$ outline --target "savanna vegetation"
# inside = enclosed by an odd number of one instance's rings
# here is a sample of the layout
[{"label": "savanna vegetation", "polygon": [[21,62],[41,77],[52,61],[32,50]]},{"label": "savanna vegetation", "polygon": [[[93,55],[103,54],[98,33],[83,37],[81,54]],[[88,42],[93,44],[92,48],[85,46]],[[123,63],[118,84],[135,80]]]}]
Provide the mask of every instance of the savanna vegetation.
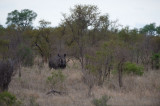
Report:
[{"label": "savanna vegetation", "polygon": [[[139,29],[137,28],[132,29],[128,27],[122,27],[117,21],[109,19],[109,14],[101,14],[97,6],[93,5],[76,5],[70,9],[70,14],[63,14],[63,19],[57,27],[50,27],[51,22],[44,20],[39,20],[39,27],[33,27],[32,22],[37,18],[37,13],[28,9],[24,9],[20,11],[16,10],[9,12],[6,23],[7,27],[0,26],[0,79],[0,104],[10,105],[41,106],[62,106],[60,105],[85,106],[93,105],[97,106],[120,105],[160,105],[160,93],[159,95],[160,87],[160,24],[159,26],[154,23],[150,23]],[[48,62],[51,57],[58,54],[66,54],[67,67],[64,69],[49,69]],[[6,62],[8,60],[12,61],[14,65],[13,70],[10,69]],[[9,99],[5,100],[5,95]],[[6,63],[6,66],[2,65]],[[7,71],[11,70],[11,73]]]}]

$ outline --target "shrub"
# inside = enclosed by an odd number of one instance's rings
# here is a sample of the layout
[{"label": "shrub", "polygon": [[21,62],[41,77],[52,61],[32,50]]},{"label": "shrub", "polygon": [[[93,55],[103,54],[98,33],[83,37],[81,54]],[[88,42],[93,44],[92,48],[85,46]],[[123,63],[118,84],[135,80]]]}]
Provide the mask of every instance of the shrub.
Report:
[{"label": "shrub", "polygon": [[8,50],[9,40],[1,40],[0,38],[0,58],[3,58],[8,55]]},{"label": "shrub", "polygon": [[152,54],[151,58],[152,62],[152,68],[159,69],[160,65],[160,53],[156,53]]},{"label": "shrub", "polygon": [[51,77],[50,75],[47,79],[48,84],[49,83],[51,87],[53,87],[59,83],[63,83],[65,79],[65,75],[63,74],[61,70],[57,70],[53,72],[52,71]]},{"label": "shrub", "polygon": [[116,75],[118,71],[114,69],[112,71],[111,69],[111,74],[115,75],[115,73]]},{"label": "shrub", "polygon": [[36,102],[36,98],[32,96],[31,95],[29,102],[30,100],[30,106],[38,106],[40,105]]},{"label": "shrub", "polygon": [[141,75],[139,76],[143,75],[144,72],[143,71],[144,67],[142,66],[140,66],[134,63],[128,62],[127,61],[124,65],[124,72],[128,74],[132,73],[136,75]]},{"label": "shrub", "polygon": [[24,66],[32,66],[33,64],[34,56],[33,58],[33,53],[31,49],[32,48],[26,47],[28,46],[21,45],[19,48],[17,55],[19,56],[17,56]]},{"label": "shrub", "polygon": [[99,99],[93,99],[92,103],[96,106],[109,106],[107,103],[110,98],[111,97],[109,97],[106,95],[103,96]]},{"label": "shrub", "polygon": [[21,102],[17,100],[16,96],[10,93],[5,91],[5,92],[0,93],[0,105],[3,106],[13,106],[13,105],[17,106],[21,104]]}]

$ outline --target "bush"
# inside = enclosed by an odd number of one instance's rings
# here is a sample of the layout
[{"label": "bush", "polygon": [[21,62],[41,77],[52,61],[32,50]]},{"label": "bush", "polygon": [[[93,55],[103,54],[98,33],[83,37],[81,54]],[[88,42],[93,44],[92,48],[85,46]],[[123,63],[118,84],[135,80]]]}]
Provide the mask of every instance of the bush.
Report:
[{"label": "bush", "polygon": [[65,79],[65,76],[63,74],[61,70],[59,70],[52,72],[52,75],[47,78],[47,82],[49,83],[52,88],[59,83],[63,83]]},{"label": "bush", "polygon": [[132,73],[136,75],[141,75],[139,76],[143,75],[144,71],[143,73],[144,67],[142,66],[138,66],[137,64],[129,62],[126,62],[124,65],[124,72],[128,74],[131,74]]},{"label": "bush", "polygon": [[16,96],[10,93],[5,91],[5,92],[0,93],[0,105],[3,106],[13,106],[13,105],[17,106],[21,104],[20,101],[17,100]]},{"label": "bush", "polygon": [[36,98],[32,96],[31,95],[29,102],[30,100],[30,105],[28,106],[38,106],[40,105],[36,102]]},{"label": "bush", "polygon": [[115,75],[115,73],[116,75],[118,71],[114,69],[112,71],[111,69],[111,74]]},{"label": "bush", "polygon": [[93,99],[92,103],[96,106],[109,106],[107,103],[110,98],[111,97],[109,97],[106,95],[103,96],[99,99]]},{"label": "bush", "polygon": [[8,55],[8,50],[9,40],[1,40],[0,38],[0,58],[3,58]]},{"label": "bush", "polygon": [[160,53],[156,53],[152,54],[151,58],[152,62],[152,68],[159,69],[160,65]]},{"label": "bush", "polygon": [[17,55],[19,56],[17,56],[24,66],[32,66],[33,64],[34,56],[33,58],[33,53],[31,49],[32,48],[26,47],[28,46],[21,45],[19,48]]}]

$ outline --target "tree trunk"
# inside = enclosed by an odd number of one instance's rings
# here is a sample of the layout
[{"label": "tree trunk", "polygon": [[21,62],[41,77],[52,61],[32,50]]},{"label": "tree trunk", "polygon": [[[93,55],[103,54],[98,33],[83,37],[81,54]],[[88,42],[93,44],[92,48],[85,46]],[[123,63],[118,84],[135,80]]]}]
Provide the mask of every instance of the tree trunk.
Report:
[{"label": "tree trunk", "polygon": [[94,86],[90,85],[88,91],[88,95],[90,98],[91,94],[92,88]]},{"label": "tree trunk", "polygon": [[111,66],[111,64],[108,69],[108,80],[110,80],[110,76]]},{"label": "tree trunk", "polygon": [[153,60],[151,60],[151,64],[152,70],[154,69],[154,65]]},{"label": "tree trunk", "polygon": [[18,74],[21,79],[21,65],[19,63],[18,71],[19,69],[19,74]]},{"label": "tree trunk", "polygon": [[123,86],[122,79],[122,70],[120,65],[118,70],[119,76],[119,86],[122,87]]},{"label": "tree trunk", "polygon": [[43,63],[47,63],[47,57],[45,55],[43,58]]},{"label": "tree trunk", "polygon": [[122,75],[123,67],[124,60],[123,58],[121,62],[120,60],[120,63],[118,65],[118,69],[119,81],[119,87],[122,87],[123,85],[122,79]]},{"label": "tree trunk", "polygon": [[159,58],[156,58],[155,63],[155,68],[158,69],[159,69]]},{"label": "tree trunk", "polygon": [[99,77],[98,86],[102,86],[103,84],[102,71],[102,69],[100,69],[99,72]]}]

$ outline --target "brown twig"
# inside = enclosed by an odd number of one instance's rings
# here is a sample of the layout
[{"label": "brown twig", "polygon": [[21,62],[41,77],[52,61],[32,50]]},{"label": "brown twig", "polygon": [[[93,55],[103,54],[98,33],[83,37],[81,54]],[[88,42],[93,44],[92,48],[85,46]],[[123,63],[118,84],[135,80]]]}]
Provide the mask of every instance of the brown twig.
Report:
[{"label": "brown twig", "polygon": [[46,95],[53,94],[55,95],[56,93],[60,95],[64,94],[66,92],[55,91],[57,90],[52,90],[48,92],[47,91]]}]

